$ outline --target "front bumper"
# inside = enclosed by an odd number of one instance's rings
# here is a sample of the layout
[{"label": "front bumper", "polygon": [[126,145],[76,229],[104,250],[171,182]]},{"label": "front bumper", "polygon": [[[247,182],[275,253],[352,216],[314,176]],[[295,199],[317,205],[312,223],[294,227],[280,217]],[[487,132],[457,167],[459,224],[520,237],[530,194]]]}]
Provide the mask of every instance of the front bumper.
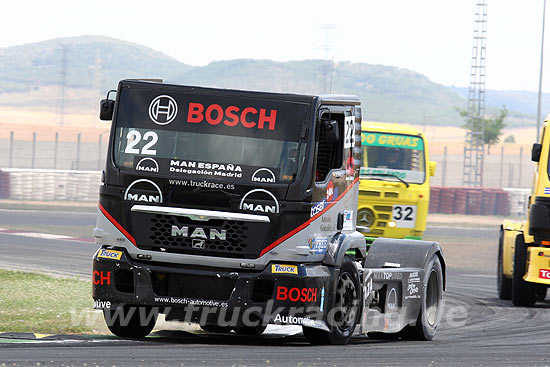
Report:
[{"label": "front bumper", "polygon": [[227,320],[234,317],[237,325],[241,324],[245,315],[259,319],[264,323],[294,324],[322,328],[326,328],[325,313],[332,291],[331,279],[336,279],[335,274],[338,270],[318,263],[312,264],[271,263],[262,271],[237,271],[230,269],[225,270],[189,265],[179,265],[145,262],[132,259],[123,248],[109,250],[100,248],[93,259],[93,296],[95,303],[94,307],[101,309],[114,309],[127,306],[145,306],[158,307],[161,313],[166,313],[166,320],[177,320],[207,324],[219,324],[220,314]]},{"label": "front bumper", "polygon": [[526,274],[524,276],[525,281],[537,283],[550,285],[550,248],[542,247],[529,247],[528,250],[527,257],[528,261]]}]

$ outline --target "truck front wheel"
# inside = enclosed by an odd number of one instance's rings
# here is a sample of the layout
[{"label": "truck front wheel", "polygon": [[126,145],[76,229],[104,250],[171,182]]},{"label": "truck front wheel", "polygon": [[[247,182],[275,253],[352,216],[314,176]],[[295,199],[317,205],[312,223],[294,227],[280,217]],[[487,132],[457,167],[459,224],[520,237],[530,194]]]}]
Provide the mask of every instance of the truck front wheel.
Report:
[{"label": "truck front wheel", "polygon": [[510,300],[512,297],[512,280],[504,275],[503,268],[503,256],[504,236],[504,232],[502,228],[499,235],[497,269],[497,283],[498,295],[500,299],[506,300]]},{"label": "truck front wheel", "polygon": [[360,315],[362,295],[362,290],[357,269],[352,260],[349,256],[345,256],[339,270],[339,274],[335,284],[330,307],[327,308],[328,312],[327,322],[329,330],[328,332],[323,330],[303,326],[304,337],[312,344],[346,344],[354,331]]},{"label": "truck front wheel", "polygon": [[512,284],[512,304],[519,306],[533,306],[536,301],[536,285],[532,283],[528,282],[523,279],[525,272],[527,248],[524,242],[523,234],[519,234],[516,238],[515,245]]},{"label": "truck front wheel", "polygon": [[147,336],[154,328],[158,315],[158,309],[149,307],[140,307],[126,306],[126,307],[114,309],[105,309],[103,310],[105,321],[109,330],[117,336],[131,338],[141,338]]},{"label": "truck front wheel", "polygon": [[401,333],[402,339],[407,340],[432,340],[435,335],[436,330],[440,322],[442,314],[443,282],[443,273],[441,263],[437,255],[433,255],[431,259],[427,264],[425,268],[425,274],[423,282],[423,292],[421,308],[418,318],[415,325],[410,325],[403,329]]}]

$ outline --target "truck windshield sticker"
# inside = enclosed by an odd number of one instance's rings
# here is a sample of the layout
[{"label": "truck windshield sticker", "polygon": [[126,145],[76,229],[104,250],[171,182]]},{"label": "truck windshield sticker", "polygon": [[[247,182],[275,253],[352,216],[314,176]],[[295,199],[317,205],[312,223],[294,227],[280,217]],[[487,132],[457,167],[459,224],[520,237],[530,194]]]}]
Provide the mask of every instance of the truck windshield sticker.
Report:
[{"label": "truck windshield sticker", "polygon": [[424,179],[424,172],[403,170],[389,169],[382,169],[366,167],[362,167],[360,171],[360,176],[366,176],[370,175],[375,176],[379,176],[379,178],[390,181],[399,181],[389,176],[391,175],[404,180],[410,183],[422,182]]},{"label": "truck windshield sticker", "polygon": [[362,132],[361,137],[361,145],[374,146],[389,147],[409,149],[424,150],[423,138],[408,135],[392,134],[388,134],[368,132]]}]

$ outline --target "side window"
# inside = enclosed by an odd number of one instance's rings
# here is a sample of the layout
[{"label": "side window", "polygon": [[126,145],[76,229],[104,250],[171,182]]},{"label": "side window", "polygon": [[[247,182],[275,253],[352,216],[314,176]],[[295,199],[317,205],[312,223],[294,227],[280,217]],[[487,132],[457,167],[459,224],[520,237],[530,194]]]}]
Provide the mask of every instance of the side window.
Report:
[{"label": "side window", "polygon": [[[325,181],[329,170],[342,168],[343,160],[343,143],[345,138],[344,123],[345,118],[343,113],[327,112],[321,114],[319,139],[317,151],[317,163],[315,173],[315,181],[320,182]],[[327,128],[324,127],[328,122],[332,128],[336,129],[339,138],[335,141],[331,141],[334,137],[331,138],[327,132]]]}]

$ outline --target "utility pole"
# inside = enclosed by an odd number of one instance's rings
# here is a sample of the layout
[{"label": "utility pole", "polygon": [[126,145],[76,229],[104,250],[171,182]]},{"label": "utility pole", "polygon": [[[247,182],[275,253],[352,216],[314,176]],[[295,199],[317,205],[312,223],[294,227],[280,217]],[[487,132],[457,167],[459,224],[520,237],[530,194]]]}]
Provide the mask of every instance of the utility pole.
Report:
[{"label": "utility pole", "polygon": [[536,129],[536,142],[539,142],[540,135],[541,113],[542,86],[543,66],[544,43],[545,21],[546,0],[544,0],[543,6],[542,29],[541,53],[539,79],[538,100],[537,112]]}]

